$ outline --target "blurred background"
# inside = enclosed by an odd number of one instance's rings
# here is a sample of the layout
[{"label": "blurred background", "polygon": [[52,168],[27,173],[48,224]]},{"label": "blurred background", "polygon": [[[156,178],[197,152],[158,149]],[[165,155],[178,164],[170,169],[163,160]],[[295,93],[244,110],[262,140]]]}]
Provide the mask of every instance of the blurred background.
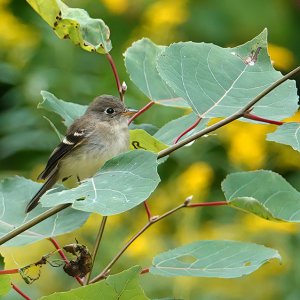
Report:
[{"label": "blurred background", "polygon": [[[46,90],[65,100],[85,104],[89,103],[95,96],[104,93],[117,95],[114,79],[106,57],[84,51],[67,40],[59,40],[48,25],[37,15],[25,1],[11,0],[0,0],[0,177],[19,175],[35,180],[58,141],[44,116],[50,116],[47,112],[36,109],[41,100],[40,91]],[[247,1],[222,0],[159,0],[72,0],[66,2],[69,6],[85,8],[93,18],[102,18],[110,28],[113,47],[112,53],[121,77],[128,85],[126,100],[128,106],[138,108],[144,106],[148,100],[130,81],[124,67],[122,54],[132,42],[142,37],[150,37],[155,43],[164,44],[180,41],[209,42],[222,46],[236,46],[251,39],[267,27],[269,31],[269,50],[275,68],[285,73],[300,64],[300,0],[257,0]],[[183,210],[152,227],[133,244],[113,269],[114,274],[133,265],[149,266],[154,255],[172,248],[201,239],[229,239],[261,243],[279,250],[283,258],[282,265],[275,261],[267,264],[250,276],[228,280],[179,277],[173,278],[155,277],[149,274],[142,276],[142,284],[148,297],[153,298],[172,297],[176,299],[289,299],[299,299],[300,289],[300,227],[295,224],[269,222],[256,217],[224,207],[208,208]],[[178,205],[188,196],[193,194],[195,202],[225,200],[219,185],[228,173],[244,170],[271,169],[283,175],[296,189],[300,190],[299,154],[288,147],[265,141],[265,134],[276,129],[270,125],[258,125],[235,122],[216,133],[172,154],[168,161],[160,166],[161,184],[148,202],[154,214],[159,214]],[[147,222],[144,210],[142,205],[126,213],[109,218],[97,261],[95,271],[100,271],[128,239]],[[35,299],[39,296],[76,287],[76,282],[59,269],[44,266],[39,280],[28,286],[16,275],[12,276],[13,282]],[[49,242],[45,241],[21,248],[2,248],[1,252],[6,258],[7,268],[15,268],[37,261],[44,254],[54,250]],[[94,214],[80,230],[58,238],[62,245],[74,242],[76,238],[91,249],[101,218]],[[185,112],[177,109],[155,106],[135,122],[140,123],[151,123],[158,127]],[[18,299],[18,295],[12,292],[4,299]],[[300,116],[296,114],[291,119],[300,121]],[[61,122],[52,115],[51,119],[57,123]]]}]

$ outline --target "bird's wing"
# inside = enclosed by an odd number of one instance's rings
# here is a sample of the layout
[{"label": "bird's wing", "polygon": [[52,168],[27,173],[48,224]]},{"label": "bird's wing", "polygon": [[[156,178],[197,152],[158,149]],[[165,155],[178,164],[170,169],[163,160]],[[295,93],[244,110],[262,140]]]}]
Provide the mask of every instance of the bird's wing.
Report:
[{"label": "bird's wing", "polygon": [[56,147],[52,153],[49,158],[46,166],[42,173],[38,176],[38,179],[47,179],[53,172],[60,160],[69,153],[75,148],[82,144],[91,133],[91,130],[82,129],[78,130],[78,129],[70,132],[66,135],[61,143]]}]

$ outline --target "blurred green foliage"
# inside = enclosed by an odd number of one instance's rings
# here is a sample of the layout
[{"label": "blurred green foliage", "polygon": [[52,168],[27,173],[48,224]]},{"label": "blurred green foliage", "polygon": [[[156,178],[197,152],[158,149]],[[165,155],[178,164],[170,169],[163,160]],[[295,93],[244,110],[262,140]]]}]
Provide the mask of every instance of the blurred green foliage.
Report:
[{"label": "blurred green foliage", "polygon": [[[53,148],[58,142],[58,138],[42,115],[49,116],[48,112],[36,109],[37,103],[41,101],[40,90],[47,90],[62,99],[87,105],[96,95],[106,93],[117,95],[114,78],[108,63],[103,56],[83,51],[68,41],[59,40],[44,21],[37,15],[25,1],[10,0],[0,0],[0,177],[16,174],[35,179]],[[112,53],[121,77],[128,85],[126,100],[128,106],[139,108],[146,104],[147,100],[130,81],[125,71],[122,54],[133,41],[145,36],[160,44],[167,44],[175,41],[186,40],[211,42],[221,46],[233,46],[246,42],[267,27],[269,31],[270,53],[277,69],[286,72],[300,63],[300,3],[296,0],[256,0],[250,1],[218,0],[153,0],[68,0],[67,5],[86,9],[91,17],[102,18],[110,28],[113,47]],[[283,265],[272,262],[248,277],[233,280],[180,278],[160,278],[149,274],[142,277],[142,283],[147,295],[152,298],[169,297],[188,299],[286,299],[293,300],[299,298],[300,275],[300,260],[298,255],[300,244],[299,226],[292,224],[273,223],[224,207],[183,210],[154,226],[133,244],[113,270],[117,272],[136,264],[148,267],[154,254],[197,240],[206,239],[232,239],[260,243],[279,250],[283,258]],[[212,135],[195,142],[192,147],[186,147],[172,154],[168,161],[159,167],[163,183],[148,202],[156,215],[181,203],[185,197],[195,194],[195,201],[213,201],[224,200],[219,185],[229,172],[261,168],[271,169],[283,175],[296,188],[300,191],[299,154],[288,147],[265,141],[265,134],[273,130],[275,126],[245,124],[236,122]],[[127,213],[110,217],[96,264],[95,272],[100,271],[126,240],[146,222],[146,214],[141,206]],[[46,266],[42,271],[41,278],[30,287],[25,284],[15,275],[12,280],[33,298],[57,291],[61,291],[77,286],[75,282],[60,270]],[[52,250],[52,246],[47,240],[21,248],[3,248],[7,268],[21,266],[35,261]],[[74,242],[75,237],[91,249],[101,217],[93,215],[82,229],[58,239],[62,245]],[[177,109],[155,106],[138,119],[137,123],[150,123],[159,127],[175,117],[181,116],[183,112]],[[17,299],[13,291],[4,299]],[[292,119],[299,121],[299,114]],[[53,119],[58,125],[60,119]]]}]

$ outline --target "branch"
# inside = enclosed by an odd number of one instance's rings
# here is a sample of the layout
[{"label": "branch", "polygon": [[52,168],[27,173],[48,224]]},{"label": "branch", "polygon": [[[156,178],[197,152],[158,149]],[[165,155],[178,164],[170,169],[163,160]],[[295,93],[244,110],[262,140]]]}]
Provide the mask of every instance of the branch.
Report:
[{"label": "branch", "polygon": [[65,204],[54,207],[48,210],[34,218],[18,227],[11,231],[7,234],[0,238],[0,245],[1,245],[30,228],[41,222],[46,219],[57,213],[70,206],[72,205],[69,203]]},{"label": "branch", "polygon": [[149,228],[149,227],[181,209],[187,207],[211,206],[224,205],[228,203],[224,201],[216,202],[207,202],[190,204],[192,197],[190,196],[180,205],[174,208],[160,216],[155,216],[153,217],[131,238],[115,256],[108,265],[104,268],[102,272],[91,280],[90,283],[94,283],[101,280],[106,278],[111,268],[118,260],[131,244]]},{"label": "branch", "polygon": [[20,295],[25,299],[27,300],[31,300],[31,298],[21,291],[15,284],[11,283],[12,288]]},{"label": "branch", "polygon": [[226,118],[200,131],[176,144],[173,145],[168,148],[163,150],[158,153],[158,159],[168,155],[176,150],[193,141],[231,122],[244,116],[245,113],[250,109],[259,101],[277,87],[281,84],[300,71],[300,66],[299,66],[275,82],[267,88],[242,108],[233,114]]},{"label": "branch", "polygon": [[92,256],[92,267],[86,278],[85,283],[85,285],[89,283],[93,268],[96,256],[101,242],[105,227],[108,218],[107,216],[103,216],[102,219],[98,232],[96,240],[93,251]]}]

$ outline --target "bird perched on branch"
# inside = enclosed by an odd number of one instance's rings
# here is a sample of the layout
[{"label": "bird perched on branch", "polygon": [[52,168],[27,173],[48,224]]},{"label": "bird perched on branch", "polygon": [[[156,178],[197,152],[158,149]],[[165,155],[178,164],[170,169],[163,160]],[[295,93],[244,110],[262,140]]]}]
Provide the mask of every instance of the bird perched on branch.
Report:
[{"label": "bird perched on branch", "polygon": [[42,195],[48,190],[57,182],[61,181],[70,185],[78,184],[81,180],[92,176],[103,166],[106,161],[119,154],[129,149],[129,139],[128,118],[136,112],[136,110],[127,109],[122,101],[118,98],[108,95],[102,95],[95,98],[88,108],[83,116],[75,120],[73,124],[68,128],[67,133],[63,140],[54,150],[50,156],[43,172],[39,175],[38,179],[45,179],[46,181],[29,203],[26,208],[26,213],[36,207]]}]

